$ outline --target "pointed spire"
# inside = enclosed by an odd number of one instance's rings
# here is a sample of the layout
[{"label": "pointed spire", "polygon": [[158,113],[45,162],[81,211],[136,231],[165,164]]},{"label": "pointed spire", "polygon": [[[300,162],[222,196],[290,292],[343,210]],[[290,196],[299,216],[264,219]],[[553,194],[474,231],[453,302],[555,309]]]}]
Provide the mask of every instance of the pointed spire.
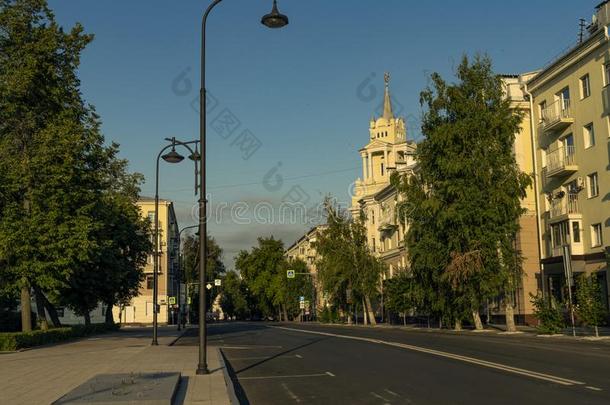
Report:
[{"label": "pointed spire", "polygon": [[392,106],[391,99],[389,91],[389,85],[390,75],[387,71],[384,75],[385,87],[384,101],[384,105],[383,118],[387,120],[394,118],[394,115],[392,110]]}]

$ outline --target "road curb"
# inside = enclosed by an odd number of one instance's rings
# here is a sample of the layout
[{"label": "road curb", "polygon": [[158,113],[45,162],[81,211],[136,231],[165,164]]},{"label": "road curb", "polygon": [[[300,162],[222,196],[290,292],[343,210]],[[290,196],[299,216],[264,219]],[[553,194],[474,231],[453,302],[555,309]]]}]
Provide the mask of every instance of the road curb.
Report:
[{"label": "road curb", "polygon": [[219,361],[223,370],[223,373],[225,380],[230,401],[232,405],[249,405],[249,402],[239,382],[230,362],[228,362],[221,348],[217,348]]}]

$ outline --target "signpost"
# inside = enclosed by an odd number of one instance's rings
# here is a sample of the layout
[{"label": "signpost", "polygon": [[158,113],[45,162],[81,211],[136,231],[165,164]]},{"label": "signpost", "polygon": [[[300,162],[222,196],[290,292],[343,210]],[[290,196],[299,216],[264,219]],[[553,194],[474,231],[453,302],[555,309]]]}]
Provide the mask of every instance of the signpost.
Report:
[{"label": "signpost", "polygon": [[218,287],[219,286],[221,286],[222,280],[220,279],[215,279],[214,281],[214,285]]}]

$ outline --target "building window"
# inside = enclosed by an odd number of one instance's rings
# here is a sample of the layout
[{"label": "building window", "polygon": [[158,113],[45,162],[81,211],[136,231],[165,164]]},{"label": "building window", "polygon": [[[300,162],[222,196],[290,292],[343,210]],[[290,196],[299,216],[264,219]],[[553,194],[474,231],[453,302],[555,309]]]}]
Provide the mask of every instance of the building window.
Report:
[{"label": "building window", "polygon": [[540,120],[541,122],[544,118],[545,111],[547,106],[546,100],[544,101],[542,101],[539,105],[539,112]]},{"label": "building window", "polygon": [[588,74],[587,74],[580,78],[581,94],[581,99],[583,99],[589,97],[591,93],[590,88],[590,78]]},{"label": "building window", "polygon": [[593,173],[587,176],[588,196],[590,198],[598,197],[599,193],[598,175],[597,173]]},{"label": "building window", "polygon": [[564,87],[557,95],[558,97],[561,101],[562,110],[564,110],[570,107],[570,94],[569,87]]},{"label": "building window", "polygon": [[610,63],[606,63],[604,66],[604,85],[606,86],[610,85]]},{"label": "building window", "polygon": [[583,131],[585,149],[589,148],[595,145],[595,139],[594,128],[592,123],[589,124],[584,126]]},{"label": "building window", "polygon": [[375,222],[375,214],[373,210],[371,210],[371,222],[374,226]]},{"label": "building window", "polygon": [[601,223],[596,223],[598,224],[591,225],[591,231],[592,247],[598,247],[602,245],[603,244],[602,235],[602,227]]},{"label": "building window", "polygon": [[574,221],[573,223],[572,221],[572,232],[573,242],[576,243],[580,243],[581,240],[580,235],[580,224],[578,221]]},{"label": "building window", "polygon": [[376,250],[375,238],[372,238],[372,251],[375,252]]},{"label": "building window", "polygon": [[148,290],[152,290],[154,286],[154,280],[152,275],[148,275],[150,276],[146,276],[146,287]]},{"label": "building window", "polygon": [[553,242],[553,247],[560,247],[566,244],[570,244],[570,232],[569,228],[568,221],[564,221],[559,223],[551,225],[552,234]]},{"label": "building window", "polygon": [[381,172],[381,176],[384,176],[384,165],[382,162],[380,168]]}]

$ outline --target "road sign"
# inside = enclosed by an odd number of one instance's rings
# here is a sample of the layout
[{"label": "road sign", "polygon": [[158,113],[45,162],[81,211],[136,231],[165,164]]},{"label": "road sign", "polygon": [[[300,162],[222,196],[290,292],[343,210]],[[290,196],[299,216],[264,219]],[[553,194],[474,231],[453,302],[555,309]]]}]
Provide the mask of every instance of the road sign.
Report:
[{"label": "road sign", "polygon": [[215,279],[214,281],[214,285],[217,286],[221,286],[222,280],[220,279]]},{"label": "road sign", "polygon": [[295,271],[293,270],[287,270],[287,278],[292,279],[296,278],[295,277]]},{"label": "road sign", "polygon": [[176,297],[172,296],[170,296],[169,299],[169,304],[171,305],[175,305],[176,303]]},{"label": "road sign", "polygon": [[304,296],[300,296],[299,299],[300,303],[301,302],[305,301],[305,297]]},{"label": "road sign", "polygon": [[190,305],[191,305],[191,297],[187,297],[187,304]]},{"label": "road sign", "polygon": [[304,304],[306,308],[309,308],[310,302],[308,301],[304,301]]},{"label": "road sign", "polygon": [[301,309],[305,309],[305,302],[303,301],[302,300],[299,304],[299,308]]},{"label": "road sign", "polygon": [[207,285],[206,283],[206,288],[209,290],[213,289],[212,288],[212,284],[208,283]]}]

